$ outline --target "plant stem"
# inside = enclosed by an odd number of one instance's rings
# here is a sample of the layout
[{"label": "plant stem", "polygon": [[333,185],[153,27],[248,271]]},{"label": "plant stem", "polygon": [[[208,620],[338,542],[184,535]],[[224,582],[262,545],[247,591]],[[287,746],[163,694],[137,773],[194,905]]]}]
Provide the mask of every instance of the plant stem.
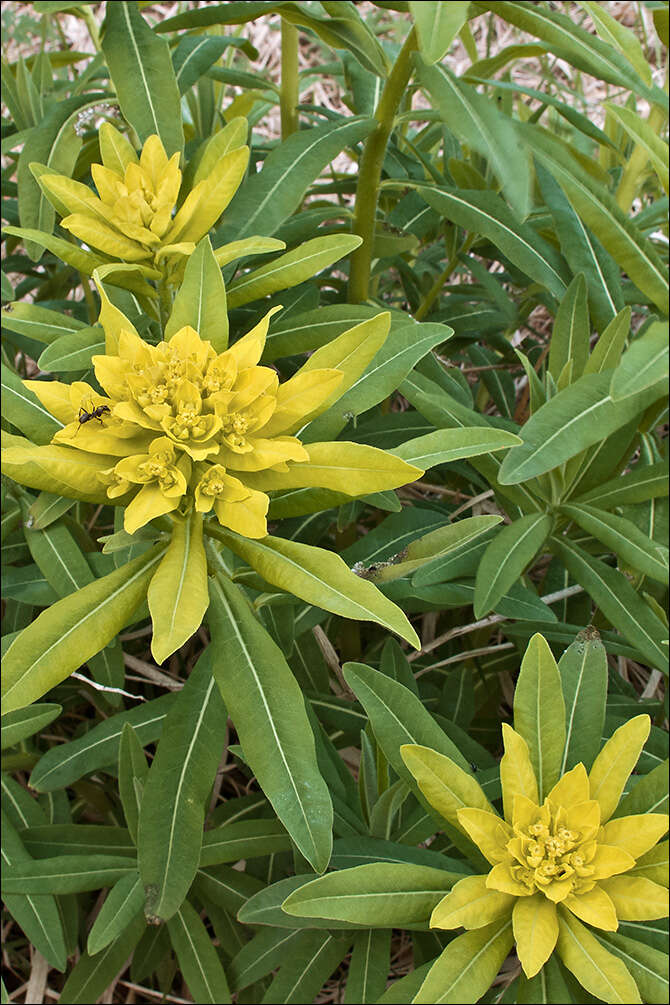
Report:
[{"label": "plant stem", "polygon": [[280,100],[281,132],[282,140],[298,131],[299,126],[297,105],[299,101],[298,53],[299,45],[299,33],[296,27],[282,19],[281,26],[281,77]]},{"label": "plant stem", "polygon": [[79,11],[80,15],[88,28],[89,34],[97,52],[100,52],[101,46],[98,24],[92,12],[86,7],[86,6],[82,6]]},{"label": "plant stem", "polygon": [[362,238],[362,245],[352,254],[348,296],[349,303],[363,302],[368,299],[378,193],[384,157],[399,106],[404,94],[412,72],[411,54],[417,47],[416,33],[413,27],[404,42],[381,94],[374,116],[379,124],[367,138],[361,160],[356,195],[353,232]]},{"label": "plant stem", "polygon": [[164,336],[165,328],[168,320],[172,312],[172,298],[167,281],[164,279],[158,281],[157,286],[159,301],[159,315],[163,338]]},{"label": "plant stem", "polygon": [[458,263],[461,255],[467,253],[474,242],[474,235],[470,235],[465,240],[459,250],[455,252],[449,260],[445,268],[435,281],[416,311],[414,315],[415,320],[422,321],[430,311],[434,303],[438,298],[444,285]]},{"label": "plant stem", "polygon": [[90,286],[89,278],[79,271],[79,273],[82,287],[87,308],[90,325],[94,325],[98,318],[98,310]]}]

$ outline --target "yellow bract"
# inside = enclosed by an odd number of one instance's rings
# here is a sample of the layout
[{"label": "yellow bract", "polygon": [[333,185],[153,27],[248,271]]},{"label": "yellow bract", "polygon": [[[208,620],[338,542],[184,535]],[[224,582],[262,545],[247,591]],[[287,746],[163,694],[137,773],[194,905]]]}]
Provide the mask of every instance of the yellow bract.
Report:
[{"label": "yellow bract", "polygon": [[[95,375],[105,394],[96,393],[87,383],[26,382],[47,409],[64,424],[51,441],[72,454],[103,455],[107,463],[96,474],[108,498],[126,506],[124,528],[131,534],[156,517],[179,510],[214,514],[222,525],[248,538],[261,538],[267,534],[268,495],[261,489],[293,486],[296,466],[306,469],[301,485],[336,488],[350,495],[397,487],[421,475],[422,471],[380,450],[353,443],[311,444],[306,448],[296,436],[285,434],[297,421],[303,426],[331,397],[345,374],[333,368],[310,369],[307,376],[300,372],[281,386],[275,369],[259,365],[273,309],[248,333],[219,355],[192,327],[185,325],[169,340],[150,346],[132,330],[118,329],[118,316],[113,319],[118,351],[93,358]],[[33,446],[31,456],[39,462],[40,453],[50,448]],[[30,484],[39,488],[40,476],[31,475]],[[14,474],[20,481],[23,465]]]},{"label": "yellow bract", "polygon": [[244,175],[249,157],[248,147],[240,146],[218,159],[207,176],[196,183],[174,216],[182,182],[178,152],[168,159],[160,138],[156,134],[147,139],[138,158],[129,142],[107,122],[100,128],[100,144],[104,164],[92,164],[91,172],[98,194],[97,198],[90,188],[63,175],[44,172],[39,175],[39,183],[47,196],[61,213],[67,211],[60,225],[85,243],[113,258],[164,269],[166,260],[174,259],[180,262],[194,250],[196,244],[213,226],[234,195]]},{"label": "yellow bract", "polygon": [[[648,813],[606,821],[616,807],[627,776],[634,767],[650,730],[648,716],[637,716],[620,728],[602,749],[589,775],[581,762],[561,777],[541,804],[537,801],[537,786],[526,741],[508,725],[503,727],[505,752],[500,768],[505,819],[495,812],[480,789],[474,801],[471,788],[478,783],[447,757],[419,746],[401,747],[403,759],[430,803],[475,844],[492,866],[488,874],[461,880],[433,911],[431,925],[441,928],[479,928],[506,914],[512,917],[517,953],[527,977],[535,976],[549,958],[570,915],[600,930],[615,931],[620,920],[649,920],[667,916],[667,890],[644,876],[623,876],[636,867],[636,860],[653,848],[669,827],[666,814]],[[613,761],[613,753],[626,750],[625,773]]]}]

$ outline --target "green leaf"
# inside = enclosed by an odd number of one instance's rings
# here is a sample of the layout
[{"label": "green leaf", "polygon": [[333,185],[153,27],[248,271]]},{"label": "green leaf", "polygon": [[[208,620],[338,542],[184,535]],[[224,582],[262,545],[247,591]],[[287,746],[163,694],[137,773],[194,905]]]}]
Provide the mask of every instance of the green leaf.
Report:
[{"label": "green leaf", "polygon": [[[70,177],[82,144],[75,128],[78,115],[86,106],[91,107],[96,103],[89,94],[67,98],[53,103],[41,120],[38,127],[29,132],[19,158],[17,172],[19,219],[22,227],[51,233],[54,227],[55,211],[45,196],[31,170],[30,165],[36,161],[52,172],[62,173]],[[36,261],[41,257],[45,247],[28,239],[26,247],[29,257]]]},{"label": "green leaf", "polygon": [[[106,264],[105,259],[68,241],[38,229],[9,226],[4,226],[3,234],[21,238],[26,242],[43,246],[62,261],[88,276],[92,275],[95,269]],[[72,319],[67,319],[69,324]]]},{"label": "green leaf", "polygon": [[436,347],[451,338],[453,330],[445,325],[430,323],[403,325],[395,326],[392,319],[391,333],[364,371],[354,380],[343,394],[339,394],[338,400],[329,407],[326,414],[310,423],[301,436],[303,442],[334,439],[351,419],[387,398],[420,360]]},{"label": "green leaf", "polygon": [[635,340],[623,357],[622,361],[613,374],[610,391],[613,400],[617,401],[642,392],[646,392],[648,404],[658,397],[665,397],[668,377],[668,323],[657,322],[651,325],[639,339]]},{"label": "green leaf", "polygon": [[604,247],[589,231],[558,183],[542,164],[536,162],[536,174],[547,207],[552,217],[562,252],[574,275],[583,273],[587,282],[590,312],[598,329],[602,331],[624,307],[620,270]]},{"label": "green leaf", "polygon": [[573,280],[560,303],[551,337],[549,353],[549,371],[556,381],[566,365],[572,360],[573,365],[572,376],[573,380],[581,376],[589,353],[590,329],[586,293],[586,283],[583,275],[579,274]]},{"label": "green leaf", "polygon": [[228,301],[231,309],[298,285],[348,255],[360,245],[361,240],[357,235],[336,234],[315,238],[305,242],[298,247],[256,270],[248,273],[232,282],[228,291]]},{"label": "green leaf", "polygon": [[2,312],[2,325],[9,330],[29,337],[45,344],[49,344],[60,338],[87,327],[85,323],[73,317],[33,304],[16,301],[6,305]]},{"label": "green leaf", "polygon": [[500,450],[508,449],[521,443],[519,437],[506,431],[489,427],[472,427],[469,428],[445,429],[406,441],[401,446],[393,448],[391,452],[412,464],[425,470],[440,464],[444,464],[460,459]]},{"label": "green leaf", "polygon": [[658,765],[634,783],[632,788],[622,799],[615,810],[613,816],[615,818],[628,815],[647,813],[668,812],[668,787],[667,783],[668,763],[667,758],[664,763]]},{"label": "green leaf", "polygon": [[609,390],[611,371],[581,377],[553,397],[536,412],[521,429],[523,444],[512,449],[503,460],[498,476],[502,484],[517,484],[557,467],[587,448],[601,441],[639,415],[648,403],[642,396],[633,395],[621,401],[614,403]]},{"label": "green leaf", "polygon": [[640,42],[634,32],[624,25],[598,4],[587,0],[583,5],[590,13],[597,31],[601,38],[623,54],[636,71],[645,84],[650,85],[652,81],[651,68]]},{"label": "green leaf", "polygon": [[104,949],[119,936],[137,917],[141,916],[144,903],[144,892],[138,872],[134,871],[119,880],[111,889],[89,933],[87,944],[87,952],[91,957]]},{"label": "green leaf", "polygon": [[302,947],[307,933],[294,929],[285,930],[261,927],[251,940],[245,944],[233,958],[228,966],[228,975],[231,991],[238,991],[261,979],[284,962],[289,954],[292,959],[296,951]]},{"label": "green leaf", "polygon": [[531,759],[537,782],[541,802],[559,779],[566,738],[565,707],[558,668],[546,640],[539,634],[535,634],[531,639],[524,655],[514,695],[514,727],[528,745]]},{"label": "green leaf", "polygon": [[260,857],[291,850],[291,840],[285,829],[279,821],[271,820],[247,820],[230,823],[226,822],[223,826],[207,830],[204,834],[199,862],[200,869],[228,862],[235,862],[241,859]]},{"label": "green leaf", "polygon": [[377,741],[390,765],[399,776],[412,785],[413,779],[400,754],[400,747],[405,744],[416,744],[428,747],[449,757],[465,770],[470,771],[468,762],[455,745],[436,723],[417,695],[401,684],[361,663],[347,663],[344,668],[344,677],[367,713]]},{"label": "green leaf", "polygon": [[541,550],[552,529],[553,521],[552,516],[540,514],[531,514],[518,519],[500,530],[486,548],[477,570],[474,603],[475,618],[479,619],[495,607],[499,600],[503,597]]},{"label": "green leaf", "polygon": [[119,879],[135,871],[134,860],[125,856],[95,855],[71,855],[55,856],[39,860],[19,862],[9,873],[4,875],[2,881],[2,893],[13,893],[42,894],[46,893],[63,894],[85,892],[116,883]]},{"label": "green leaf", "polygon": [[557,950],[562,962],[575,976],[583,988],[598,998],[611,1003],[640,1003],[641,1000],[636,983],[623,962],[603,947],[591,932],[567,909],[559,908],[559,931]]},{"label": "green leaf", "polygon": [[220,536],[230,548],[256,570],[267,582],[299,597],[314,605],[342,616],[358,620],[373,621],[395,632],[418,648],[418,639],[405,615],[372,584],[353,573],[339,556],[326,550],[269,535],[260,540],[253,540],[225,531]]},{"label": "green leaf", "polygon": [[159,135],[168,156],[183,151],[184,141],[179,92],[167,42],[158,38],[144,20],[135,3],[122,1],[111,5],[107,12],[102,47],[123,115],[136,131],[142,144],[153,134]]},{"label": "green leaf", "polygon": [[155,566],[164,552],[157,546],[135,560],[54,604],[19,634],[6,653],[3,680],[3,698],[6,712],[22,707],[38,699],[108,644],[130,620],[144,597]]},{"label": "green leaf", "polygon": [[604,724],[608,677],[606,651],[595,629],[587,629],[566,650],[558,664],[565,707],[566,736],[560,772],[561,776],[581,761],[588,771],[599,751]]},{"label": "green leaf", "polygon": [[[354,305],[332,304],[298,314],[290,313],[273,318],[263,354],[263,362],[270,362],[281,357],[314,350],[325,345],[364,321],[379,317],[379,308],[367,305]],[[404,328],[407,319],[403,316],[402,323]]]},{"label": "green leaf", "polygon": [[292,946],[291,952],[285,959],[279,971],[275,976],[262,999],[263,1005],[270,1005],[275,1002],[297,1003],[315,1000],[323,986],[338,967],[347,953],[351,940],[328,932],[316,931],[308,931],[301,934],[300,941]]},{"label": "green leaf", "polygon": [[282,909],[290,915],[309,918],[313,917],[346,922],[359,927],[387,928],[426,927],[433,909],[461,874],[452,874],[440,869],[406,863],[382,863],[364,865],[328,874],[310,882],[291,893],[282,904]]},{"label": "green leaf", "polygon": [[[53,897],[43,892],[39,894],[7,893],[3,892],[3,899],[6,909],[32,944],[48,961],[50,965],[63,973],[67,964],[67,954],[63,926],[57,903]],[[4,874],[11,874],[14,869],[32,860],[8,815],[2,810],[2,854]]]},{"label": "green leaf", "polygon": [[236,728],[247,761],[282,822],[303,854],[318,872],[324,870],[330,857],[332,810],[329,794],[317,766],[314,739],[307,717],[301,692],[280,650],[256,619],[239,589],[224,578],[210,580],[210,603],[209,621],[213,644],[213,672]]},{"label": "green leaf", "polygon": [[668,467],[666,461],[648,465],[640,464],[632,470],[602,484],[575,498],[574,502],[580,505],[584,503],[602,510],[610,510],[620,506],[635,504],[663,496],[667,493]]},{"label": "green leaf", "polygon": [[137,845],[137,838],[140,804],[140,795],[149,770],[144,752],[136,731],[130,723],[126,722],[123,726],[119,747],[118,769],[119,793],[127,826],[133,841]]},{"label": "green leaf", "polygon": [[216,1005],[222,1005],[231,1001],[227,980],[220,959],[202,920],[191,904],[186,900],[179,910],[168,922],[169,935],[181,971],[191,993],[196,1001]]},{"label": "green leaf", "polygon": [[203,541],[203,516],[192,511],[187,518],[172,520],[172,535],[167,549],[149,585],[147,597],[153,625],[151,651],[157,663],[161,664],[190,638],[199,628],[208,606],[209,600],[207,585],[207,564]]},{"label": "green leaf", "polygon": [[409,7],[418,35],[421,54],[427,63],[431,64],[441,61],[448,51],[455,38],[467,20],[468,16],[469,3],[456,0],[446,4],[437,0],[414,2],[410,0]]},{"label": "green leaf", "polygon": [[372,119],[348,119],[340,123],[326,125],[295,133],[273,150],[265,160],[262,172],[250,177],[238,192],[226,211],[225,231],[237,240],[251,235],[272,236],[278,228],[299,206],[309,185],[318,177],[323,169],[346,147],[356,144],[370,133],[377,123]]},{"label": "green leaf", "polygon": [[416,184],[418,192],[432,208],[452,222],[475,234],[479,234],[488,239],[497,248],[518,268],[533,280],[544,285],[552,295],[560,299],[564,295],[567,285],[563,276],[564,268],[555,250],[545,243],[533,228],[521,222],[495,192],[465,190],[446,187],[430,187]]},{"label": "green leaf", "polygon": [[[454,75],[443,66],[426,66],[417,61],[417,80],[429,93],[448,128],[469,147],[485,158],[498,179],[507,198],[515,213],[523,220],[527,215],[530,203],[530,159],[523,143],[521,143],[513,121],[499,111],[497,104]],[[450,11],[457,5],[447,4],[445,9]]]},{"label": "green leaf", "polygon": [[344,997],[344,1005],[364,1005],[376,1002],[385,990],[390,967],[391,933],[387,930],[370,929],[355,936]]},{"label": "green leaf", "polygon": [[23,382],[15,372],[2,363],[1,368],[2,396],[2,415],[8,422],[17,427],[32,441],[39,444],[49,444],[52,438],[65,425],[50,414],[37,397]]},{"label": "green leaf", "polygon": [[627,306],[611,320],[599,338],[587,361],[584,370],[584,374],[597,373],[618,367],[630,329],[631,309]]},{"label": "green leaf", "polygon": [[215,351],[221,354],[228,346],[228,325],[226,292],[220,266],[217,262],[208,237],[204,237],[198,244],[194,252],[188,257],[183,280],[175,298],[171,314],[165,329],[165,339],[168,340],[182,328],[189,325],[200,335],[201,339],[210,341]]},{"label": "green leaf", "polygon": [[544,7],[506,0],[499,3],[474,3],[476,10],[494,10],[497,15],[521,29],[547,42],[554,52],[588,74],[649,98],[649,89],[633,69],[628,61],[609,45],[576,23],[572,18]]},{"label": "green leaf", "polygon": [[210,650],[206,650],[179,693],[166,719],[156,753],[144,785],[139,817],[138,838],[139,869],[146,895],[145,916],[165,920],[172,917],[183,903],[197,871],[200,858],[206,800],[214,780],[223,742],[221,727],[227,717],[225,707],[212,673]]},{"label": "green leaf", "polygon": [[206,36],[202,37],[185,35],[180,38],[177,46],[172,55],[172,60],[180,95],[185,94],[213,64],[215,64],[229,47],[242,48],[249,57],[257,57],[258,53],[249,42],[244,39]]},{"label": "green leaf", "polygon": [[667,655],[661,642],[667,638],[667,629],[644,601],[635,591],[626,576],[588,554],[576,545],[564,538],[552,538],[552,549],[564,564],[574,579],[584,587],[611,623],[644,657],[653,666],[667,674]]},{"label": "green leaf", "polygon": [[668,970],[666,953],[618,933],[599,932],[596,937],[604,947],[623,962],[635,981],[644,1002],[664,1004],[668,999]]},{"label": "green leaf", "polygon": [[650,161],[661,182],[664,190],[667,194],[670,186],[668,156],[668,144],[661,139],[649,123],[631,109],[605,101],[603,106],[611,117],[620,124],[626,133],[636,145],[643,148],[647,153]]},{"label": "green leaf", "polygon": [[668,584],[668,550],[654,541],[638,529],[632,521],[614,514],[604,512],[600,509],[582,503],[561,507],[561,512],[568,517],[614,552],[626,565],[660,582]]},{"label": "green leaf", "polygon": [[441,1005],[445,1003],[458,1003],[477,1002],[487,990],[497,975],[501,965],[514,944],[511,918],[504,918],[478,929],[460,935],[451,942],[434,963],[412,1002],[428,1005]]},{"label": "green leaf", "polygon": [[70,785],[88,773],[116,764],[124,725],[128,722],[137,733],[138,740],[145,745],[153,742],[159,738],[168,711],[175,699],[173,694],[166,694],[129,710],[118,713],[96,725],[82,736],[68,742],[54,746],[40,758],[30,777],[30,786],[39,792],[49,792]]},{"label": "green leaf", "polygon": [[381,567],[366,573],[374,582],[387,583],[411,573],[425,565],[435,563],[444,556],[463,547],[466,543],[487,533],[490,529],[501,521],[501,517],[493,514],[476,517],[466,518],[443,526],[413,541],[397,556],[391,556],[402,560],[391,561],[387,564],[381,562]]},{"label": "green leaf", "polygon": [[105,338],[103,329],[98,326],[91,326],[61,337],[55,342],[50,344],[41,354],[38,360],[38,367],[47,372],[66,372],[86,370],[92,366],[92,355],[105,353]]},{"label": "green leaf", "polygon": [[21,835],[30,854],[39,859],[51,858],[55,856],[109,854],[116,856],[125,856],[132,859],[136,857],[135,848],[129,832],[124,828],[106,825],[74,824],[68,822],[33,825],[23,831]]},{"label": "green leaf", "polygon": [[25,708],[16,709],[2,715],[1,726],[1,750],[11,747],[40,731],[60,715],[62,711],[62,706],[54,703],[41,703]]},{"label": "green leaf", "polygon": [[61,992],[63,1001],[77,1005],[81,1005],[98,1000],[118,975],[145,931],[146,925],[142,917],[133,920],[123,932],[109,945],[94,956],[84,953],[73,968]]},{"label": "green leaf", "polygon": [[618,206],[613,196],[584,169],[560,140],[536,125],[520,122],[517,127],[543,165],[549,170],[584,223],[602,243],[611,256],[642,292],[652,300],[665,315],[667,309],[668,283],[663,265],[652,244]]}]

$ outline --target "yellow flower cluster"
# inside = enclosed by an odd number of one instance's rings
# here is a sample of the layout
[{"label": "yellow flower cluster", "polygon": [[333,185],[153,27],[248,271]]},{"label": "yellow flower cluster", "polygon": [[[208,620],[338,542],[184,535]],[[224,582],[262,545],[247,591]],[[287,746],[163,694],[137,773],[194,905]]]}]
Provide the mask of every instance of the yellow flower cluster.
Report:
[{"label": "yellow flower cluster", "polygon": [[637,716],[619,729],[598,755],[589,774],[581,762],[562,776],[542,802],[538,797],[538,786],[525,740],[507,724],[503,725],[505,752],[501,764],[504,819],[499,816],[477,783],[448,758],[421,746],[402,747],[403,758],[428,800],[477,846],[492,867],[487,874],[467,877],[457,883],[432,912],[431,927],[476,929],[510,917],[518,956],[527,978],[537,974],[557,946],[568,966],[577,918],[603,931],[616,931],[620,920],[642,921],[667,916],[667,890],[644,875],[628,875],[661,838],[669,826],[667,814],[648,813],[611,819],[627,776],[616,762],[620,748],[634,752],[633,765],[650,731],[649,716]]},{"label": "yellow flower cluster", "polygon": [[139,158],[129,141],[107,122],[101,126],[99,135],[103,164],[92,164],[91,171],[98,193],[97,197],[89,187],[57,173],[45,172],[38,177],[42,189],[63,217],[60,225],[86,244],[116,259],[154,266],[175,255],[180,261],[194,250],[196,244],[212,227],[232,198],[245,172],[249,154],[248,146],[239,146],[217,159],[209,173],[195,184],[173,217],[182,182],[178,152],[169,158],[158,135],[149,136]]},{"label": "yellow flower cluster", "polygon": [[[345,442],[303,444],[292,434],[336,398],[345,373],[335,367],[308,364],[282,385],[274,368],[259,365],[273,308],[250,332],[220,354],[190,326],[185,326],[170,339],[152,347],[131,330],[119,330],[117,352],[93,357],[96,377],[106,394],[98,394],[86,382],[26,381],[26,385],[64,426],[53,436],[53,446],[97,456],[96,476],[105,484],[108,498],[125,505],[124,528],[131,534],[156,517],[193,506],[199,514],[213,511],[221,524],[251,539],[267,535],[268,490],[299,485],[336,488],[349,495],[396,487],[421,475],[421,470],[376,448]],[[44,475],[50,465],[63,463],[52,447],[33,447],[31,457]],[[38,487],[53,486],[25,473],[25,463],[16,474]]]}]

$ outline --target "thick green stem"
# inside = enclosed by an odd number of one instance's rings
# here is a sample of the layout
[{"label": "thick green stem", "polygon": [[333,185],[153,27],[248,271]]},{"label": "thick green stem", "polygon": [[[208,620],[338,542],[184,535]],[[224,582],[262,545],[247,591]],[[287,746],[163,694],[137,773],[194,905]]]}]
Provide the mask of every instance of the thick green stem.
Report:
[{"label": "thick green stem", "polygon": [[353,232],[362,238],[362,245],[352,254],[348,296],[349,303],[364,302],[368,298],[378,196],[382,168],[389,138],[393,128],[396,115],[412,72],[411,56],[417,45],[415,29],[412,28],[405,41],[383,89],[375,114],[378,125],[367,138],[361,160],[356,195]]},{"label": "thick green stem", "polygon": [[299,75],[298,59],[299,39],[299,32],[296,27],[282,19],[281,26],[281,77],[280,100],[281,132],[282,140],[298,131]]}]

